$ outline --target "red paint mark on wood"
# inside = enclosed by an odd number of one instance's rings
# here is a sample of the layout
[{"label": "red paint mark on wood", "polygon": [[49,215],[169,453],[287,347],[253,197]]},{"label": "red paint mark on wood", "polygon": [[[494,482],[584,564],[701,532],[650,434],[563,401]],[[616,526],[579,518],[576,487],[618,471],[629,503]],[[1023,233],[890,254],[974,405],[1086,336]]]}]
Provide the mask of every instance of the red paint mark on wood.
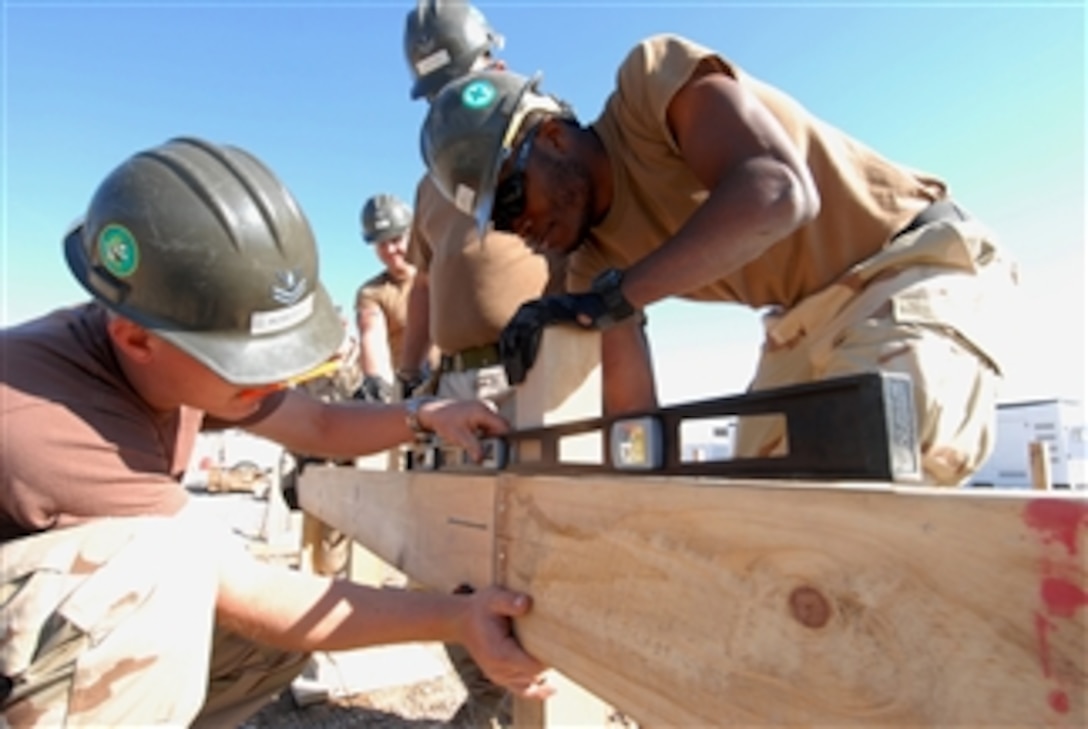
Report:
[{"label": "red paint mark on wood", "polygon": [[1043,602],[1050,614],[1062,618],[1072,618],[1078,608],[1088,605],[1088,592],[1070,581],[1058,578],[1048,578],[1043,580],[1040,591]]},{"label": "red paint mark on wood", "polygon": [[1054,624],[1047,619],[1044,615],[1036,612],[1035,619],[1035,624],[1039,647],[1039,655],[1044,677],[1051,678],[1050,654],[1048,633],[1054,628]]},{"label": "red paint mark on wood", "polygon": [[1069,711],[1069,700],[1067,695],[1064,691],[1056,690],[1051,692],[1048,698],[1050,706],[1057,712],[1063,714],[1067,714]]},{"label": "red paint mark on wood", "polygon": [[1027,504],[1024,510],[1023,519],[1027,526],[1042,533],[1046,542],[1057,542],[1063,545],[1071,556],[1076,555],[1078,551],[1078,533],[1080,529],[1088,528],[1088,504],[1078,502],[1052,499],[1037,499]]}]

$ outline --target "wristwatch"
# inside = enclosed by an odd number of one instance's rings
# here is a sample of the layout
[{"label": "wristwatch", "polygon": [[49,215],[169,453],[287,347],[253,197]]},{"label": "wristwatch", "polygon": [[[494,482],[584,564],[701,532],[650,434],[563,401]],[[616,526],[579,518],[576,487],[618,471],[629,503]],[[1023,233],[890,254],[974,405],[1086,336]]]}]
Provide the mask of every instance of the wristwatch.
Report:
[{"label": "wristwatch", "polygon": [[632,316],[635,312],[634,308],[622,293],[623,271],[615,268],[610,268],[597,275],[592,281],[591,290],[601,295],[607,309],[606,315],[598,322],[598,326],[609,326]]},{"label": "wristwatch", "polygon": [[420,397],[412,397],[405,401],[406,424],[417,439],[424,438],[433,432],[429,429],[423,426],[420,420],[420,410],[423,405],[436,399],[429,396],[422,396]]}]

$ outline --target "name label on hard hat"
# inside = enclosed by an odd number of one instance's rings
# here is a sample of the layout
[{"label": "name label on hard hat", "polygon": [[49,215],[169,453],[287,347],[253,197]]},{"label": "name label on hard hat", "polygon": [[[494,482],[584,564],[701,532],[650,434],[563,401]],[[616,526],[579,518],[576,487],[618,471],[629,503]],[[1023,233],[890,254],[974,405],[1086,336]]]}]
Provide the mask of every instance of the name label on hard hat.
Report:
[{"label": "name label on hard hat", "polygon": [[314,307],[314,294],[310,293],[296,304],[271,311],[255,312],[251,315],[250,328],[250,333],[256,335],[269,334],[287,329],[305,320],[312,314]]},{"label": "name label on hard hat", "polygon": [[451,57],[448,51],[444,48],[419,60],[416,64],[416,70],[418,75],[425,76],[447,65],[451,62]]}]

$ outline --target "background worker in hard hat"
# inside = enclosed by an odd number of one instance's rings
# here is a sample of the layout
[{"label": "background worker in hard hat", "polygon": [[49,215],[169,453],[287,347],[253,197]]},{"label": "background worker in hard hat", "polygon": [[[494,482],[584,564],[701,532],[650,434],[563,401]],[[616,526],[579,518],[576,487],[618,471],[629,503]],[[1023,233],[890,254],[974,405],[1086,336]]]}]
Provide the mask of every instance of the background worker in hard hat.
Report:
[{"label": "background worker in hard hat", "polygon": [[[547,292],[550,279],[562,284],[562,276],[552,276],[558,257],[550,259],[531,251],[519,237],[498,231],[479,235],[473,220],[444,197],[427,174],[417,184],[409,256],[417,270],[409,300],[408,323],[404,339],[404,362],[416,363],[432,343],[441,353],[439,368],[426,387],[441,396],[462,399],[487,398],[510,420],[514,420],[514,394],[500,360],[497,344],[499,333],[521,304]],[[403,44],[412,80],[411,99],[430,99],[448,82],[472,70],[503,66],[495,56],[504,41],[479,10],[469,3],[440,0],[420,0],[406,16]],[[506,725],[512,720],[507,692],[489,681],[462,646],[447,643],[446,651],[468,694],[452,721],[473,726]],[[397,377],[410,388],[419,386],[423,378],[415,367],[400,370]]]},{"label": "background worker in hard hat", "polygon": [[362,284],[356,293],[355,314],[359,338],[359,362],[364,375],[362,393],[368,399],[388,402],[392,397],[396,372],[410,371],[419,372],[425,370],[429,360],[429,347],[422,347],[410,361],[403,360],[403,342],[408,313],[408,297],[418,270],[407,259],[408,237],[412,224],[412,210],[393,194],[378,194],[366,200],[361,215],[363,240],[373,247],[384,268],[382,272]]},{"label": "background worker in hard hat", "polygon": [[[818,118],[785,93],[749,75],[732,61],[688,39],[662,34],[639,43],[619,66],[616,85],[597,121],[584,126],[556,99],[543,95],[529,79],[496,72],[475,74],[448,86],[433,103],[424,127],[423,152],[444,192],[483,223],[522,234],[536,249],[569,255],[569,294],[526,304],[501,335],[509,373],[515,383],[533,363],[542,326],[563,322],[602,329],[604,404],[610,414],[655,407],[655,387],[641,309],[668,296],[737,303],[766,310],[766,339],[753,390],[875,370],[905,372],[913,379],[926,478],[937,484],[963,483],[991,451],[995,397],[1001,373],[997,307],[1013,291],[1015,273],[988,231],[951,201],[944,181],[894,162]],[[769,455],[786,447],[781,419],[761,419],[758,424],[741,420],[737,455]]]},{"label": "background worker in hard hat", "polygon": [[262,163],[241,149],[180,138],[132,156],[108,175],[95,192],[84,219],[63,240],[69,268],[94,300],[0,331],[0,433],[0,590],[5,639],[0,643],[0,702],[6,722],[16,726],[147,726],[156,724],[234,727],[295,677],[310,652],[410,640],[463,642],[496,681],[531,696],[548,692],[536,680],[541,667],[512,637],[510,619],[528,610],[527,596],[486,587],[469,596],[381,590],[256,562],[218,519],[209,519],[178,482],[201,427],[229,423],[297,450],[335,457],[386,449],[429,429],[479,455],[478,434],[502,432],[506,424],[481,402],[325,403],[283,385],[322,365],[341,341],[342,326],[319,279],[316,247],[308,222],[288,191]]},{"label": "background worker in hard hat", "polygon": [[[435,390],[440,396],[458,398],[487,398],[495,402],[506,417],[513,418],[512,392],[499,358],[497,342],[500,331],[521,304],[546,292],[551,279],[562,289],[562,275],[553,275],[553,268],[559,269],[559,258],[542,256],[530,250],[518,236],[494,231],[480,237],[472,220],[442,195],[427,174],[417,185],[409,255],[417,270],[409,300],[408,324],[404,344],[404,362],[417,363],[431,342],[441,353]],[[493,54],[502,47],[503,40],[478,9],[468,3],[437,0],[421,0],[407,15],[404,32],[404,50],[412,77],[411,98],[428,100],[446,83],[474,69],[503,66]],[[419,373],[412,367],[398,373],[403,382],[419,382]]]}]

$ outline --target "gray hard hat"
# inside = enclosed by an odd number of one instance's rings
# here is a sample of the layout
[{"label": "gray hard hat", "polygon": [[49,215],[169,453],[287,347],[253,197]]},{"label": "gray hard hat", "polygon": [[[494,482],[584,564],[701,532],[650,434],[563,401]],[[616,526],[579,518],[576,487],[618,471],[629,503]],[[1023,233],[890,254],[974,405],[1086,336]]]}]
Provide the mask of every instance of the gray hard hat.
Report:
[{"label": "gray hard hat", "polygon": [[266,384],[294,379],[330,359],[344,337],[343,327],[326,290],[319,284],[317,251],[310,225],[290,193],[266,166],[244,150],[191,138],[178,138],[130,157],[106,177],[95,193],[85,215],[66,235],[64,243],[68,266],[81,285],[107,307],[169,341],[234,385]]},{"label": "gray hard hat", "polygon": [[416,8],[408,13],[404,33],[404,53],[414,81],[411,91],[411,99],[433,96],[448,82],[472,70],[478,58],[487,52],[502,49],[503,37],[492,28],[478,9],[463,0],[418,0]]},{"label": "gray hard hat", "polygon": [[507,71],[490,69],[470,73],[447,84],[433,101],[422,127],[420,145],[425,164],[440,190],[461,210],[475,218],[479,232],[484,233],[490,221],[498,175],[504,162],[510,155],[522,122],[530,111],[541,110],[558,115],[569,115],[569,108],[562,102],[538,91],[539,74],[531,78]]},{"label": "gray hard hat", "polygon": [[392,194],[378,194],[370,198],[365,202],[360,216],[364,240],[368,243],[377,243],[407,234],[410,228],[412,220],[412,212],[409,206]]}]

